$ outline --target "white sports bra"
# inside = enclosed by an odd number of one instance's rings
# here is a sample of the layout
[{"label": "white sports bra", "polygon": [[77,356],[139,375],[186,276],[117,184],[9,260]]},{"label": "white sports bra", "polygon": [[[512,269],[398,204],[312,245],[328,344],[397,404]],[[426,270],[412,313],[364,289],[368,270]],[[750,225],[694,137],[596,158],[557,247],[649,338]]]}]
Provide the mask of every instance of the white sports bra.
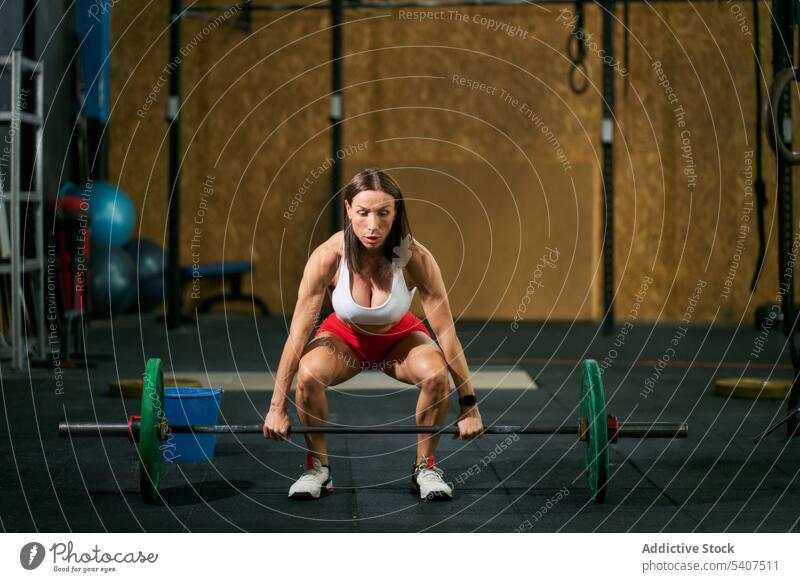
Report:
[{"label": "white sports bra", "polygon": [[353,301],[350,285],[349,271],[347,266],[346,251],[343,247],[341,267],[336,286],[332,294],[332,305],[337,316],[345,322],[367,325],[386,325],[398,322],[409,310],[416,288],[408,289],[406,285],[403,273],[403,267],[393,263],[393,278],[391,292],[388,298],[382,305],[374,307],[363,307]]}]

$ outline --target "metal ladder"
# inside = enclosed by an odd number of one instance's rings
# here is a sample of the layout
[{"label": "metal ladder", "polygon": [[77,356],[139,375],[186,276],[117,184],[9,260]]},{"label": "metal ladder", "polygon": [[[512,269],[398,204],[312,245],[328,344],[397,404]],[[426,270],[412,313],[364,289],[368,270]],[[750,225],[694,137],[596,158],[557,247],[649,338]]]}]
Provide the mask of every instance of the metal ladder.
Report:
[{"label": "metal ladder", "polygon": [[[0,125],[11,125],[6,138],[0,145],[9,171],[9,179],[0,179],[0,220],[10,224],[10,258],[0,261],[0,276],[10,275],[11,299],[11,327],[4,331],[0,347],[0,357],[11,358],[13,369],[28,368],[30,357],[46,359],[45,310],[45,272],[43,214],[43,100],[44,78],[43,64],[23,57],[20,51],[13,51],[10,56],[0,57],[0,76],[11,75],[11,110],[0,111]],[[21,162],[23,153],[21,130],[24,123],[35,128],[34,153],[34,171],[31,189],[23,191],[21,183]],[[35,106],[34,113],[24,112],[23,103],[27,100],[23,90],[23,77],[26,73],[33,79]],[[34,243],[33,256],[25,258],[24,238],[27,233],[22,230],[28,225],[32,226]],[[30,285],[33,311],[33,321],[25,301],[26,282]],[[27,221],[23,223],[23,212]]]}]

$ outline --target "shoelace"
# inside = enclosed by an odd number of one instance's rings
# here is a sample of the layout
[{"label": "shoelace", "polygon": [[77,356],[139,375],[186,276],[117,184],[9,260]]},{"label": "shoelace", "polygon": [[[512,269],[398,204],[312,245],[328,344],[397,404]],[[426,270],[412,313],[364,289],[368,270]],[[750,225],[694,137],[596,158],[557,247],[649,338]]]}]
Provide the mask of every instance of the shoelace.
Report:
[{"label": "shoelace", "polygon": [[441,482],[444,471],[435,465],[433,468],[427,468],[424,464],[420,464],[418,472],[418,479],[427,480],[437,480]]},{"label": "shoelace", "polygon": [[318,475],[324,471],[324,467],[319,467],[321,468],[306,469],[298,480],[300,481],[315,480]]}]

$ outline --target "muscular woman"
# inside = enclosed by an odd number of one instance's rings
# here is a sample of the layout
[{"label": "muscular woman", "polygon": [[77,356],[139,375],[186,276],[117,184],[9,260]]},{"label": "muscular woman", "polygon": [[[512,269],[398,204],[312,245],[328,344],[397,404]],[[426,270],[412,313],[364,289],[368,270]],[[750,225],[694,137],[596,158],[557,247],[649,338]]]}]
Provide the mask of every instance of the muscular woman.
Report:
[{"label": "muscular woman", "polygon": [[[477,438],[484,431],[461,344],[457,336],[441,271],[429,250],[412,238],[401,190],[388,174],[372,167],[357,174],[344,189],[345,226],[313,251],[305,267],[288,336],[279,364],[272,399],[262,428],[265,438],[286,439],[291,426],[286,406],[293,379],[297,376],[295,404],[300,422],[306,426],[326,426],[328,413],[325,389],[350,379],[363,369],[377,368],[400,381],[419,387],[415,424],[422,426],[443,426],[447,416],[450,386],[448,373],[453,376],[459,403],[458,427],[461,439]],[[289,498],[318,498],[321,493],[334,491],[325,434],[305,434],[308,449],[306,471],[289,489]],[[424,499],[451,499],[452,492],[434,458],[439,435],[419,434],[410,487]],[[306,344],[327,290],[332,290],[333,313],[323,321],[312,340]],[[421,320],[408,311],[414,295],[418,291],[426,318],[438,341],[434,341]]]}]

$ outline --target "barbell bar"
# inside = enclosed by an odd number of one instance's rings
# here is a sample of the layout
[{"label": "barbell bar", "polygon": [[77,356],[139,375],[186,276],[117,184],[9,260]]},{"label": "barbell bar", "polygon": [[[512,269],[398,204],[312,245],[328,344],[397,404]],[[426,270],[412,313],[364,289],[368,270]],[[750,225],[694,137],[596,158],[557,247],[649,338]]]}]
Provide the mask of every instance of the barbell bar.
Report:
[{"label": "barbell bar", "polygon": [[[686,423],[619,421],[616,416],[606,414],[603,384],[599,366],[595,360],[586,359],[581,364],[580,411],[579,423],[547,426],[522,426],[488,425],[483,434],[508,435],[575,435],[588,446],[585,461],[589,489],[593,500],[600,503],[605,500],[609,473],[608,444],[616,442],[618,438],[687,438],[689,429]],[[85,422],[59,422],[58,435],[72,437],[105,436],[126,436],[129,441],[138,443],[141,494],[146,502],[155,502],[160,498],[159,490],[162,456],[161,443],[168,440],[170,433],[183,434],[262,434],[262,424],[192,425],[170,425],[163,412],[163,371],[160,359],[149,359],[144,374],[140,416],[130,416],[127,423]],[[395,425],[378,427],[340,426],[299,426],[290,428],[289,434],[459,434],[458,426],[439,427],[435,426]]]},{"label": "barbell bar", "polygon": [[[291,426],[288,434],[460,434],[457,426],[439,427],[435,426],[397,425],[380,427],[338,426]],[[59,422],[59,436],[87,437],[102,436],[133,436],[133,440],[137,441],[141,423],[138,416],[133,416],[130,423]],[[685,423],[672,423],[620,422],[614,416],[609,416],[607,424],[611,430],[615,423],[620,424],[615,435],[621,438],[687,438],[689,426]],[[262,434],[262,424],[190,425],[173,425],[166,422],[165,431],[177,434]],[[534,426],[492,425],[484,428],[484,434],[495,435],[517,434],[522,435],[582,435],[581,425]],[[609,433],[609,442],[615,442],[614,437]]]}]

